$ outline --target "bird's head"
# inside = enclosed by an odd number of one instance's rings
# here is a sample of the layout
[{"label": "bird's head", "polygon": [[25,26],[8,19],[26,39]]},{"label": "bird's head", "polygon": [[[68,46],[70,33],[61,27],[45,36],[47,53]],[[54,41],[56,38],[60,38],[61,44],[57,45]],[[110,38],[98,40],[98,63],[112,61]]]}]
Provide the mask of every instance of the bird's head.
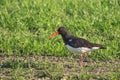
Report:
[{"label": "bird's head", "polygon": [[50,38],[52,38],[57,35],[59,34],[63,36],[67,35],[68,34],[67,30],[63,27],[59,27],[57,31],[50,35]]}]

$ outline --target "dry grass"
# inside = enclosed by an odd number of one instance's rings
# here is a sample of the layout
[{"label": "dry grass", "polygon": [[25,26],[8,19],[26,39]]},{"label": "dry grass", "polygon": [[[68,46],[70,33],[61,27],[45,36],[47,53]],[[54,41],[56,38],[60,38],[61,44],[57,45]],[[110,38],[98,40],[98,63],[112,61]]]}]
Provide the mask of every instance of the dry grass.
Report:
[{"label": "dry grass", "polygon": [[97,62],[90,60],[89,62],[85,62],[86,65],[82,67],[80,67],[77,61],[80,60],[72,57],[62,57],[44,56],[32,56],[28,57],[12,56],[0,56],[0,60],[1,62],[0,64],[1,68],[0,73],[1,79],[15,79],[19,78],[23,80],[30,79],[37,80],[35,79],[44,80],[61,80],[65,78],[65,79],[69,80],[73,80],[73,79],[77,80],[82,79],[95,79],[95,80],[99,79],[103,80],[101,79],[119,79],[120,67],[120,60],[116,61],[101,61]]}]

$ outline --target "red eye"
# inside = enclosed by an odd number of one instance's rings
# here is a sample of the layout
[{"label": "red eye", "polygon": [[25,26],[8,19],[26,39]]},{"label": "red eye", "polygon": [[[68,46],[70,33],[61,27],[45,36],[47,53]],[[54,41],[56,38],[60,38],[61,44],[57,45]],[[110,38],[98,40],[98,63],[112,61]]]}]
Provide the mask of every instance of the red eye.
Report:
[{"label": "red eye", "polygon": [[60,28],[60,31],[64,30],[62,29],[64,28]]},{"label": "red eye", "polygon": [[64,31],[66,29],[63,27],[61,27],[57,30],[60,31]]}]

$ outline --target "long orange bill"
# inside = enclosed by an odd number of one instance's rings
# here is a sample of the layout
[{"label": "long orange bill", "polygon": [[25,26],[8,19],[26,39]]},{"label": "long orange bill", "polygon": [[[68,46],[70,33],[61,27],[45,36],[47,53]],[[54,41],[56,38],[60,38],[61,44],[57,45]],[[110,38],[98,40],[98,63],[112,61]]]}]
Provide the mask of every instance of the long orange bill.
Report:
[{"label": "long orange bill", "polygon": [[56,32],[52,34],[48,37],[50,38],[54,38],[53,37],[59,34],[59,32]]}]

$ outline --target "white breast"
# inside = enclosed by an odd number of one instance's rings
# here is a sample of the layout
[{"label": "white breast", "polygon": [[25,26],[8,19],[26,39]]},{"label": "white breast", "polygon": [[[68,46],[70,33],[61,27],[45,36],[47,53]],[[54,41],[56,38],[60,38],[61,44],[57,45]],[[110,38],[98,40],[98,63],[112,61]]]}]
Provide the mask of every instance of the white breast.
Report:
[{"label": "white breast", "polygon": [[94,50],[99,49],[99,47],[95,47],[91,48],[83,47],[75,48],[68,45],[65,46],[69,49],[67,50],[69,50],[76,53],[82,53],[89,52]]}]

